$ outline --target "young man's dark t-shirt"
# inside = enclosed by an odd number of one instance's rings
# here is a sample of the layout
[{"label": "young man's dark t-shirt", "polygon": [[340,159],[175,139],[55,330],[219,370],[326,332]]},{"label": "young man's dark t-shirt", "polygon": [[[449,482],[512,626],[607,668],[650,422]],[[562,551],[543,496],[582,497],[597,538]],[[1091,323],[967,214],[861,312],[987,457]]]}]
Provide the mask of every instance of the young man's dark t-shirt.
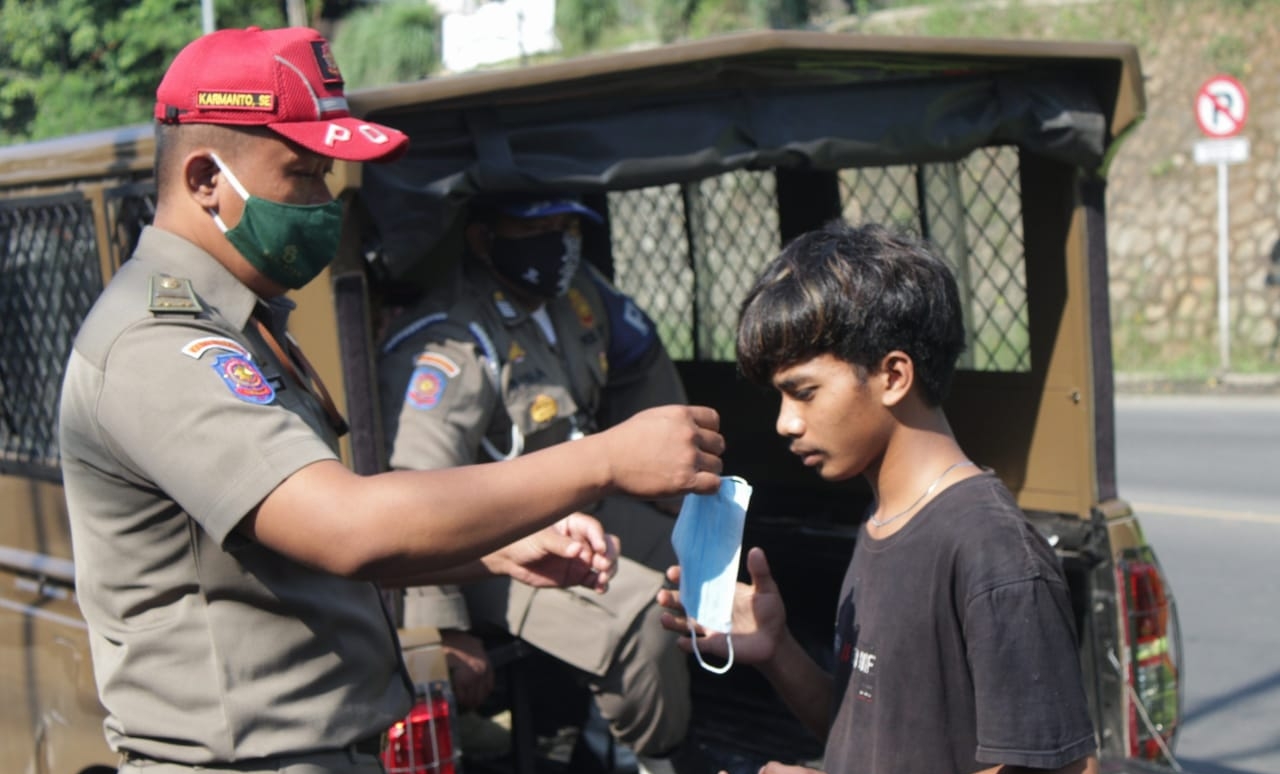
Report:
[{"label": "young man's dark t-shirt", "polygon": [[825,765],[832,774],[964,774],[999,764],[1055,769],[1095,751],[1094,733],[1084,693],[1068,590],[1054,553],[1015,504],[1010,493],[994,475],[986,474],[959,481],[929,503],[897,533],[878,541],[861,531],[841,592],[836,631],[835,713],[826,748]]}]

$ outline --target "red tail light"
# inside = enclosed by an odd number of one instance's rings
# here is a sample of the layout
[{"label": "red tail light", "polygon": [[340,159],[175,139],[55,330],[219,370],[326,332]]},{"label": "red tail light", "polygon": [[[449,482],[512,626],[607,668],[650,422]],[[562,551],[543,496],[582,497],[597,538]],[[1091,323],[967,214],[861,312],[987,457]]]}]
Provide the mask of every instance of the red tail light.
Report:
[{"label": "red tail light", "polygon": [[1122,610],[1126,623],[1127,678],[1129,683],[1129,748],[1131,756],[1155,760],[1171,758],[1170,746],[1176,733],[1180,712],[1176,617],[1171,597],[1167,592],[1164,578],[1149,548],[1132,553],[1119,563],[1118,571]]},{"label": "red tail light", "polygon": [[382,761],[387,774],[459,774],[459,754],[454,745],[453,718],[449,693],[442,685],[433,685],[418,695],[416,702],[406,717],[392,726],[387,732],[387,743],[382,755]]}]

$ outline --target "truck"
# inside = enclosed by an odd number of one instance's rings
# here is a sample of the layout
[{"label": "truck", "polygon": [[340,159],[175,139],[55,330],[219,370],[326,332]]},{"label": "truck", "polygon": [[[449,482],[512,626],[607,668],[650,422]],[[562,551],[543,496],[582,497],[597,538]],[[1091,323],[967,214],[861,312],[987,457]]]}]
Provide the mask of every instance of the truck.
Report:
[{"label": "truck", "polygon": [[[380,325],[464,258],[459,231],[468,201],[494,192],[572,192],[604,217],[605,224],[584,232],[584,256],[651,315],[693,401],[718,409],[727,446],[724,471],[747,479],[754,489],[743,546],[766,546],[796,634],[820,663],[830,664],[835,598],[871,493],[861,481],[822,485],[791,456],[772,428],[777,399],[743,381],[734,365],[736,307],[758,270],[790,239],[835,218],[913,229],[937,245],[955,270],[964,303],[968,343],[945,410],[970,458],[997,472],[1059,557],[1071,590],[1078,644],[1103,772],[1156,772],[1174,769],[1183,680],[1175,596],[1116,474],[1114,387],[1107,273],[1107,169],[1120,144],[1144,117],[1143,76],[1137,50],[1130,44],[881,36],[803,31],[763,31],[386,86],[348,94],[353,113],[404,131],[412,138],[407,156],[390,165],[338,164],[330,180],[347,218],[339,254],[323,276],[295,294],[294,333],[349,419],[342,457],[356,472],[374,473],[387,465],[373,361]],[[154,211],[153,128],[147,124],[0,149],[0,614],[0,762],[7,771],[76,774],[113,770],[118,760],[105,746],[83,619],[76,606],[73,554],[61,491],[56,427],[59,385],[75,330],[103,285],[124,262]],[[433,632],[407,629],[401,636],[422,693],[413,714],[386,735],[387,771],[563,771],[567,765],[542,749],[540,719],[573,716],[578,698],[539,686],[538,654],[519,640],[493,643],[512,744],[496,762],[463,745]],[[710,758],[731,771],[753,771],[763,760],[820,763],[821,745],[795,722],[762,678],[744,667],[719,677],[693,668],[694,732]]]}]

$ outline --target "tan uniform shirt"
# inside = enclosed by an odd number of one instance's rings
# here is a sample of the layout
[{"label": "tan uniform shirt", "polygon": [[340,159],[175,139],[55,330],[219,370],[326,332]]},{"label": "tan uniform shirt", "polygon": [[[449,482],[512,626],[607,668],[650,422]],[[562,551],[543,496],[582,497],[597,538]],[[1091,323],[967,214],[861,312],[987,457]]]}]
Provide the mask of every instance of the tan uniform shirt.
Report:
[{"label": "tan uniform shirt", "polygon": [[[530,313],[512,302],[486,268],[466,264],[397,324],[384,341],[379,369],[391,467],[405,469],[434,469],[485,461],[544,448],[611,425],[646,407],[686,401],[679,378],[650,320],[590,267],[581,268],[566,295],[548,302],[544,308],[557,336],[554,346]],[[561,649],[552,641],[534,643],[572,664],[599,674],[607,665],[614,647],[633,618],[650,602],[663,581],[658,574],[639,575],[624,565],[610,593],[600,596],[584,590],[539,590],[498,580],[468,586],[471,610],[501,604],[507,609],[484,616],[491,620],[506,617],[514,633],[535,642],[534,626],[545,617],[549,637],[572,639]],[[621,535],[624,556],[660,569],[675,561],[668,542],[673,519],[644,504],[622,498],[609,498],[597,512],[610,530]],[[428,622],[443,628],[471,628],[467,602],[455,587],[435,587],[414,592],[434,597]],[[592,641],[565,632],[581,631],[568,623],[578,613],[609,620],[606,633],[598,622],[590,626],[600,634]],[[533,599],[562,601],[541,616]]]},{"label": "tan uniform shirt", "polygon": [[[77,596],[90,630],[95,676],[107,711],[106,732],[112,748],[158,759],[200,764],[336,748],[381,732],[409,709],[409,692],[397,658],[395,639],[374,586],[309,569],[243,537],[235,528],[283,479],[312,462],[336,459],[336,439],[317,400],[282,367],[252,325],[251,315],[258,309],[283,343],[289,300],[261,301],[210,256],[176,235],[152,228],[144,231],[134,257],[123,266],[91,310],[75,342],[65,377],[59,437],[77,573]],[[190,295],[173,278],[190,280]]]}]

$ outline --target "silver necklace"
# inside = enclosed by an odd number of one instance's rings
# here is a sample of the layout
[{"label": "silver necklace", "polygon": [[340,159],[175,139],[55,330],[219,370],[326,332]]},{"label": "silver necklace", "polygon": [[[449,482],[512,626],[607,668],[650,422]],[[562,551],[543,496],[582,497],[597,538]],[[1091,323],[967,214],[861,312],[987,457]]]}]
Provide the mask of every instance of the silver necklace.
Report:
[{"label": "silver necklace", "polygon": [[877,519],[874,515],[869,518],[870,523],[877,527],[883,527],[899,519],[909,513],[932,494],[945,477],[954,470],[961,467],[974,465],[975,463],[969,460],[962,460],[946,468],[912,504],[902,511],[886,519]]}]

